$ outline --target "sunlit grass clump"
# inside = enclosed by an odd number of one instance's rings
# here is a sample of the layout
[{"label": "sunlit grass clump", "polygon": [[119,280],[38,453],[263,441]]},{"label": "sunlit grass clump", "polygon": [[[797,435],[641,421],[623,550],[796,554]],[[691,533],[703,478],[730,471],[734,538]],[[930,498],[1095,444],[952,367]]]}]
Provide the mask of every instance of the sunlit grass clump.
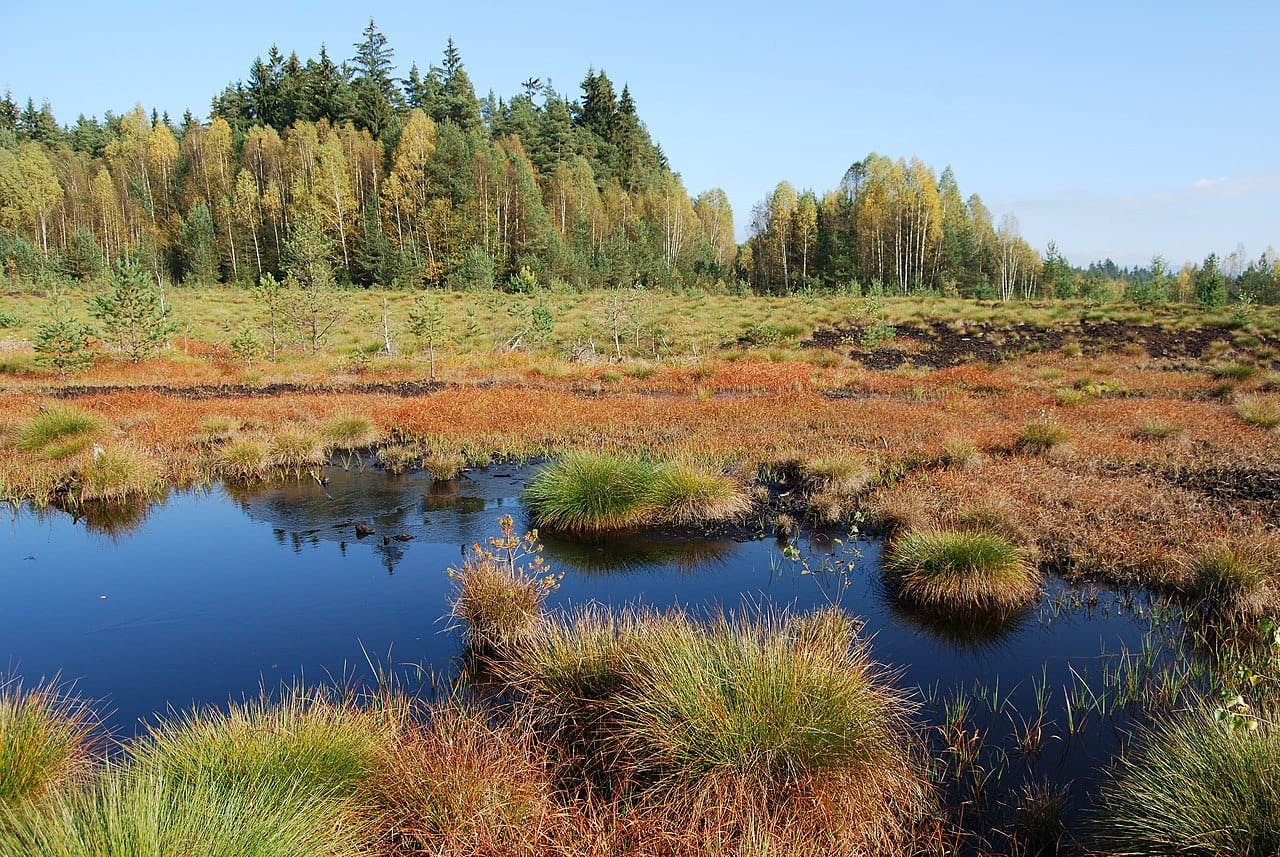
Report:
[{"label": "sunlit grass clump", "polygon": [[113,446],[98,452],[80,471],[79,498],[84,501],[120,502],[130,498],[146,496],[157,489],[162,482],[155,461],[145,454],[126,446]]},{"label": "sunlit grass clump", "polygon": [[1144,419],[1137,427],[1134,432],[1134,436],[1141,440],[1161,440],[1173,437],[1182,432],[1181,428],[1171,423],[1156,419]]},{"label": "sunlit grass clump", "polygon": [[682,463],[668,463],[658,467],[650,489],[651,501],[661,522],[678,525],[692,525],[708,521],[728,520],[743,514],[750,506],[749,498],[739,485],[725,475]]},{"label": "sunlit grass clump", "polygon": [[1280,560],[1273,551],[1260,544],[1221,542],[1207,547],[1188,563],[1187,570],[1192,592],[1204,609],[1209,612],[1245,618],[1257,618],[1274,611],[1277,606],[1276,578],[1280,573]]},{"label": "sunlit grass clump", "polygon": [[601,454],[571,453],[546,466],[531,481],[525,491],[525,497],[534,519],[542,526],[569,531],[605,530],[635,527],[647,522],[654,512],[651,488],[656,477],[656,468],[649,462],[634,458]]},{"label": "sunlit grass clump", "polygon": [[266,474],[271,466],[271,454],[267,446],[262,440],[255,438],[241,438],[227,443],[219,448],[215,454],[214,463],[216,470],[223,476],[245,480],[259,478]]},{"label": "sunlit grass clump", "polygon": [[371,446],[377,439],[377,431],[371,420],[358,414],[341,414],[329,420],[325,427],[325,440],[335,448],[342,450],[353,450]]},{"label": "sunlit grass clump", "polygon": [[680,462],[659,463],[628,456],[590,453],[570,453],[543,468],[531,481],[524,494],[533,518],[541,526],[571,532],[618,530],[657,524],[690,524],[729,519],[743,513],[750,505],[745,492],[731,477]]},{"label": "sunlit grass clump", "polygon": [[327,450],[322,440],[314,434],[304,430],[284,430],[273,435],[270,440],[270,461],[277,468],[296,471],[304,468],[322,465],[327,461]]},{"label": "sunlit grass clump", "polygon": [[353,797],[377,775],[386,747],[398,740],[403,714],[394,707],[366,705],[332,691],[291,689],[277,699],[262,698],[222,709],[198,709],[158,722],[134,752],[137,766],[162,773],[170,781],[212,782],[251,792],[285,787],[300,789],[309,795]]},{"label": "sunlit grass clump", "polygon": [[679,613],[613,613],[598,609],[549,620],[510,660],[507,679],[559,724],[559,734],[577,736],[581,753],[636,791],[637,804],[697,840],[743,843],[756,834],[818,853],[875,853],[874,847],[905,839],[905,830],[930,799],[904,726],[912,709],[856,640],[853,623],[836,610],[798,617],[722,616],[703,623]]},{"label": "sunlit grass clump", "polygon": [[1280,406],[1272,399],[1260,398],[1240,398],[1235,405],[1235,410],[1240,419],[1248,425],[1268,431],[1280,426]]},{"label": "sunlit grass clump", "polygon": [[1038,571],[1026,552],[998,533],[970,530],[924,530],[906,532],[892,542],[886,552],[886,570],[900,596],[913,603],[932,608],[958,608],[968,610],[1007,610],[1023,605],[1034,599],[1039,587]]},{"label": "sunlit grass clump", "polygon": [[358,857],[369,853],[364,844],[365,836],[349,803],[308,791],[305,785],[278,781],[249,789],[208,772],[178,777],[162,770],[125,768],[107,773],[88,789],[62,796],[45,808],[26,808],[0,823],[0,854],[47,857],[170,857],[247,857]]},{"label": "sunlit grass clump", "polygon": [[1045,455],[1069,443],[1070,436],[1066,429],[1060,425],[1049,420],[1038,420],[1027,424],[1018,436],[1016,443],[1017,450],[1028,454]]},{"label": "sunlit grass clump", "polygon": [[811,517],[822,523],[834,523],[847,517],[854,511],[857,496],[872,484],[876,476],[876,471],[865,457],[857,454],[837,453],[808,460],[799,468],[807,487],[806,503]]},{"label": "sunlit grass clump", "polygon": [[26,688],[17,680],[0,684],[0,812],[25,805],[42,803],[68,785],[74,785],[87,771],[92,761],[95,720],[83,704],[49,686]]},{"label": "sunlit grass clump", "polygon": [[1216,721],[1206,706],[1173,719],[1161,720],[1141,731],[1131,749],[1120,758],[1111,780],[1103,785],[1098,805],[1101,809],[1099,837],[1110,853],[1133,855],[1233,855],[1237,857],[1259,857],[1280,853],[1280,797],[1276,776],[1280,768],[1280,734],[1266,720],[1252,721],[1256,728]]},{"label": "sunlit grass clump", "polygon": [[75,407],[62,404],[50,404],[41,409],[39,413],[20,429],[17,436],[18,446],[23,450],[40,453],[51,459],[64,458],[86,449],[103,426],[102,421],[94,415]]}]

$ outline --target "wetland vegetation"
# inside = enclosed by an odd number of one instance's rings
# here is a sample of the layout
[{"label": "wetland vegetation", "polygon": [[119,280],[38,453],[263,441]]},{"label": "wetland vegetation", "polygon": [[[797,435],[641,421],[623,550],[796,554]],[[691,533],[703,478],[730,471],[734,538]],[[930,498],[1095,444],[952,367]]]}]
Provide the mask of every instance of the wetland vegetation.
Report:
[{"label": "wetland vegetation", "polygon": [[0,855],[586,855],[1275,854],[1280,836],[1276,710],[1280,699],[1280,273],[1274,255],[1122,269],[1107,261],[1076,269],[1052,246],[1042,256],[944,171],[871,154],[826,195],[777,185],[739,245],[723,191],[690,197],[639,119],[632,95],[593,69],[575,100],[534,79],[512,100],[477,100],[452,42],[439,68],[393,80],[387,43],[371,22],[350,68],[273,53],[215,99],[209,123],[131,113],[59,128],[50,110],[0,103],[0,497],[8,506],[0,545],[0,651],[11,659],[0,689]]}]

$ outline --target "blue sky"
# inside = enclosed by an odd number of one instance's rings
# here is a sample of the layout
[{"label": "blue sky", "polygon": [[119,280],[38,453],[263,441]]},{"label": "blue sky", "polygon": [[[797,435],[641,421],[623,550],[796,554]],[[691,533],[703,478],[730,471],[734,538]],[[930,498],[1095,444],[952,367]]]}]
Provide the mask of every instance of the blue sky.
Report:
[{"label": "blue sky", "polygon": [[868,152],[919,157],[939,170],[951,163],[964,193],[977,192],[994,212],[1015,211],[1027,239],[1042,249],[1051,238],[1077,263],[1108,256],[1123,264],[1142,263],[1159,251],[1175,263],[1243,246],[1251,257],[1280,242],[1280,40],[1280,2],[1270,2],[878,3],[795,2],[787,3],[475,3],[225,2],[216,4],[63,2],[48,5],[2,0],[0,87],[50,102],[61,121],[140,103],[180,116],[184,109],[207,114],[209,99],[274,42],[306,58],[324,41],[335,58],[347,57],[370,15],[388,36],[403,74],[414,59],[423,67],[438,61],[446,36],[454,36],[478,90],[510,95],[532,74],[574,93],[588,65],[606,69],[617,84],[630,83],[643,118],[692,192],[720,185],[729,193],[742,234],[753,206],[781,178],[819,191],[836,185],[848,165]]}]

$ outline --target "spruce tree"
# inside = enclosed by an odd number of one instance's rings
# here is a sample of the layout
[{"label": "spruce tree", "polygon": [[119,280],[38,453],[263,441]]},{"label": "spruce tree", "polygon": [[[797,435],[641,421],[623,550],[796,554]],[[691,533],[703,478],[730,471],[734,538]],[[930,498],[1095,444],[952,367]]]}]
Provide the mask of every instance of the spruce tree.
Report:
[{"label": "spruce tree", "polygon": [[1201,308],[1208,311],[1216,310],[1226,305],[1228,298],[1223,277],[1219,269],[1216,254],[1210,254],[1206,259],[1203,265],[1196,274],[1194,280],[1196,300]]}]

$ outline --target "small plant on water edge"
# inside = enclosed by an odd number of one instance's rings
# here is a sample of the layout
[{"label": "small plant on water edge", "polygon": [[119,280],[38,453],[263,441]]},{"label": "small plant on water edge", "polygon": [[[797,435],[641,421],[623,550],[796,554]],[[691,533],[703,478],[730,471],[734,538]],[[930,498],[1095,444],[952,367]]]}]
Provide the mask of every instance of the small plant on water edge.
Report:
[{"label": "small plant on water edge", "polygon": [[482,649],[500,647],[519,641],[533,632],[541,618],[543,604],[564,576],[552,573],[542,556],[543,549],[535,529],[517,537],[512,517],[508,515],[500,519],[501,536],[489,538],[487,546],[473,545],[471,552],[459,569],[450,568],[447,573],[455,583],[451,612],[454,618],[465,624],[467,640],[474,646]]}]

